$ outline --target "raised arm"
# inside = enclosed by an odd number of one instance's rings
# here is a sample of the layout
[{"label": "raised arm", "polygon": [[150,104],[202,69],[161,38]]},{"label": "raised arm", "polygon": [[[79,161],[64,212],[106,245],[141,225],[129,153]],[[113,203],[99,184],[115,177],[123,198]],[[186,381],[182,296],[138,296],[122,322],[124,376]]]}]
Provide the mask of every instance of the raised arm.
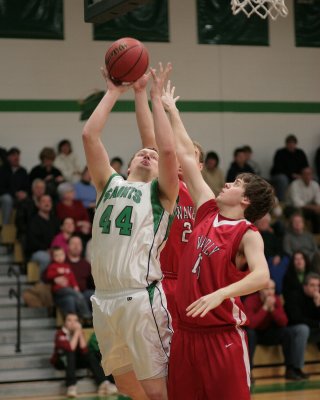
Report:
[{"label": "raised arm", "polygon": [[98,105],[86,123],[83,130],[82,136],[87,163],[92,179],[97,191],[98,196],[102,191],[109,178],[114,171],[110,165],[108,154],[101,140],[102,132],[107,122],[110,113],[114,105],[122,93],[128,90],[129,86],[117,86],[108,78],[106,70],[102,68],[102,73],[107,83],[107,92]]},{"label": "raised arm", "polygon": [[176,106],[176,102],[180,97],[174,97],[175,88],[170,86],[170,80],[162,97],[162,102],[169,115],[174,135],[178,160],[181,165],[183,173],[183,178],[186,183],[191,196],[197,208],[210,199],[215,198],[215,196],[204,180],[196,161],[194,144],[188,135],[180,116],[179,111]]},{"label": "raised arm", "polygon": [[151,111],[149,107],[147,93],[146,89],[150,76],[150,72],[147,74],[145,74],[133,84],[133,86],[135,97],[135,110],[138,128],[139,130],[143,149],[144,148],[157,148],[155,137],[153,119]]},{"label": "raised arm", "polygon": [[170,63],[164,70],[160,62],[160,72],[157,74],[155,69],[151,69],[152,81],[151,95],[153,122],[154,120],[155,137],[159,155],[158,170],[158,178],[160,194],[160,199],[163,206],[168,212],[173,212],[178,194],[178,168],[175,148],[175,144],[172,129],[162,104],[161,97],[164,83],[171,69]]}]

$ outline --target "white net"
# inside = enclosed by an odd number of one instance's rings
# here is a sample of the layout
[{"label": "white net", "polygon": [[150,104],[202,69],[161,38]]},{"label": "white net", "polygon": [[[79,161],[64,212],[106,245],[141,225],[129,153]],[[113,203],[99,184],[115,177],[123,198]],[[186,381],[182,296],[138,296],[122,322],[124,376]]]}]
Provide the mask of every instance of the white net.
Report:
[{"label": "white net", "polygon": [[264,19],[270,16],[274,20],[276,20],[278,16],[286,17],[288,14],[288,10],[285,4],[284,0],[231,0],[232,11],[234,15],[238,14],[240,12],[244,12],[249,18],[252,14],[256,14]]}]

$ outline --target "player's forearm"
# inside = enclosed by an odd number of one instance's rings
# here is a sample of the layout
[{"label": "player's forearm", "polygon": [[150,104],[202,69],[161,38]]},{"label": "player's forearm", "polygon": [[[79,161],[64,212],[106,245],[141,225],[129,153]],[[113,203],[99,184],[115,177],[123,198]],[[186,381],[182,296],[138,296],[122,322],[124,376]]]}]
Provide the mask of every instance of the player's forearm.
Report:
[{"label": "player's forearm", "polygon": [[108,90],[86,123],[83,130],[83,136],[84,140],[94,140],[99,139],[109,117],[110,113],[118,98],[120,93],[113,91]]},{"label": "player's forearm", "polygon": [[155,139],[159,153],[175,153],[175,146],[174,139],[170,122],[166,114],[161,101],[160,97],[156,97],[152,99],[154,128],[155,134]]},{"label": "player's forearm", "polygon": [[175,141],[177,154],[180,162],[180,157],[190,155],[194,158],[194,146],[186,130],[180,117],[180,114],[177,108],[172,108],[168,110],[171,123],[174,134]]},{"label": "player's forearm", "polygon": [[154,131],[154,127],[152,115],[149,107],[147,94],[146,90],[141,90],[139,91],[135,91],[135,108],[137,123],[140,134],[142,145],[144,147],[156,147],[155,136]]},{"label": "player's forearm", "polygon": [[269,272],[267,268],[257,268],[251,272],[245,277],[241,280],[237,282],[223,288],[219,289],[224,299],[232,298],[234,297],[238,297],[250,294],[265,288],[270,278]]}]

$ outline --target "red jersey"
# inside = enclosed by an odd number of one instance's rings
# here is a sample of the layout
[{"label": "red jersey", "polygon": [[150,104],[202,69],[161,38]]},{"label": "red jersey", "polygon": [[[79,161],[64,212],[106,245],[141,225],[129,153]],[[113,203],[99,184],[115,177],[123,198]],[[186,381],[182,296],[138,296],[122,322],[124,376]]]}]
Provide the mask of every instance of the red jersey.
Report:
[{"label": "red jersey", "polygon": [[188,242],[189,237],[192,232],[195,218],[195,210],[194,205],[185,183],[180,180],[179,183],[179,201],[175,213],[175,217],[171,227],[168,239],[160,255],[160,262],[162,271],[165,277],[168,278],[177,279],[179,264],[180,260]]},{"label": "red jersey", "polygon": [[72,336],[68,329],[67,328],[63,326],[62,328],[57,330],[55,336],[54,351],[52,356],[51,357],[50,362],[54,365],[56,364],[59,358],[59,356],[61,356],[66,352],[78,351],[82,353],[86,353],[88,351],[88,347],[82,348],[78,346],[76,350],[72,350],[70,344],[70,343]]},{"label": "red jersey", "polygon": [[55,278],[62,276],[68,279],[68,286],[66,287],[70,287],[74,289],[79,289],[75,276],[72,271],[70,267],[67,263],[56,263],[54,262],[48,265],[45,276],[48,281],[52,281],[53,283],[52,287],[52,291],[55,292],[60,289],[64,287],[65,286],[61,286],[58,284],[53,282],[54,281]]},{"label": "red jersey", "polygon": [[248,229],[258,230],[246,219],[236,220],[227,219],[221,216],[215,200],[209,200],[198,209],[193,232],[190,236],[188,245],[185,249],[181,261],[181,265],[187,265],[189,268],[181,268],[177,285],[176,300],[181,325],[212,327],[237,326],[248,324],[242,303],[239,297],[224,300],[222,304],[209,312],[205,317],[186,317],[186,308],[192,303],[203,296],[241,280],[249,271],[241,271],[236,268],[235,261],[238,248],[242,238]]}]

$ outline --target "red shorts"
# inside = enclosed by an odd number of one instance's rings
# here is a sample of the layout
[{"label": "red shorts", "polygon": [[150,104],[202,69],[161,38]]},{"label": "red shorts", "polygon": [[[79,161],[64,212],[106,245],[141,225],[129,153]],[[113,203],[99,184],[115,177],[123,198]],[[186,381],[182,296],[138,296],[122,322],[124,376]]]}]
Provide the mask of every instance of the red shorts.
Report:
[{"label": "red shorts", "polygon": [[176,331],[177,327],[177,319],[178,317],[176,304],[175,300],[175,296],[177,283],[177,279],[167,278],[165,276],[161,283],[166,296],[167,302],[167,307],[170,313],[172,318],[172,322],[173,330]]},{"label": "red shorts", "polygon": [[196,327],[191,329],[179,327],[178,331],[174,333],[170,351],[168,386],[169,400],[250,400],[250,368],[248,355],[246,333],[240,328],[232,327],[225,329],[206,328]]}]

